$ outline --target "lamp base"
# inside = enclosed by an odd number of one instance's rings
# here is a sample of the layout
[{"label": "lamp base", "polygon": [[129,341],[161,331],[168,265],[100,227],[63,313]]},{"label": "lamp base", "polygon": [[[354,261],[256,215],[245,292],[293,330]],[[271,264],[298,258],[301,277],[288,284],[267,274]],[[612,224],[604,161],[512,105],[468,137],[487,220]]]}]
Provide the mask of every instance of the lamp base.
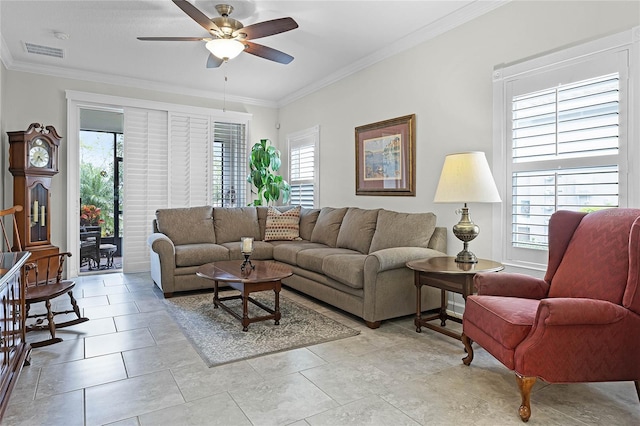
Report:
[{"label": "lamp base", "polygon": [[456,258],[456,262],[461,263],[478,263],[477,256],[468,250],[468,243],[477,237],[479,233],[479,227],[470,219],[467,204],[465,203],[462,209],[461,219],[458,224],[454,225],[453,232],[456,237],[463,242],[463,250],[459,252]]},{"label": "lamp base", "polygon": [[457,254],[455,261],[455,262],[460,263],[478,263],[478,260],[475,254],[469,251],[465,248]]}]

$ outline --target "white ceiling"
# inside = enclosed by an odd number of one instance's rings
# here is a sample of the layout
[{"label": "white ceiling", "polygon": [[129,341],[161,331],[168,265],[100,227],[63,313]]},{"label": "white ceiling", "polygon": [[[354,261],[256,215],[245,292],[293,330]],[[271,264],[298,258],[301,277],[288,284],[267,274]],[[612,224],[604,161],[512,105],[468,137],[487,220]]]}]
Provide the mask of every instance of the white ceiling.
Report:
[{"label": "white ceiling", "polygon": [[[235,9],[231,16],[245,25],[286,16],[292,17],[300,26],[295,30],[256,40],[256,42],[286,52],[296,59],[286,66],[245,53],[216,69],[205,68],[208,53],[203,42],[161,42],[137,41],[137,36],[208,36],[206,31],[169,0],[125,1],[103,0],[67,1],[0,0],[1,58],[7,69],[48,74],[58,76],[194,95],[205,96],[268,106],[282,105],[376,62],[440,34],[503,4],[505,0],[339,1],[290,0],[286,1],[240,0],[197,0],[192,3],[209,17],[218,16],[214,5],[221,3],[231,4]],[[64,58],[27,53],[24,42],[63,49]],[[68,40],[56,38],[56,31],[68,35]]]}]

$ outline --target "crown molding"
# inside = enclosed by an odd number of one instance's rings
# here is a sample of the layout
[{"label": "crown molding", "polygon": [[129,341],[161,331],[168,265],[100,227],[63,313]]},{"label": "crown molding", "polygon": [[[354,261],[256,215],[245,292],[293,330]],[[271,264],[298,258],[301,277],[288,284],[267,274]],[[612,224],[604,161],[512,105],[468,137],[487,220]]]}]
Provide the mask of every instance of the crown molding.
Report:
[{"label": "crown molding", "polygon": [[376,63],[405,51],[425,42],[510,2],[511,0],[478,0],[406,36],[390,45],[343,68],[316,82],[286,96],[278,102],[278,107],[282,107],[371,66]]},{"label": "crown molding", "polygon": [[231,95],[218,92],[183,87],[176,85],[172,85],[145,80],[109,74],[80,70],[73,70],[55,66],[47,65],[34,65],[15,61],[5,43],[4,38],[1,39],[0,58],[7,70],[45,75],[55,77],[86,81],[97,83],[110,84],[118,86],[132,87],[161,92],[191,96],[210,99],[223,100],[227,102],[273,108],[277,108],[277,102],[259,99]]}]

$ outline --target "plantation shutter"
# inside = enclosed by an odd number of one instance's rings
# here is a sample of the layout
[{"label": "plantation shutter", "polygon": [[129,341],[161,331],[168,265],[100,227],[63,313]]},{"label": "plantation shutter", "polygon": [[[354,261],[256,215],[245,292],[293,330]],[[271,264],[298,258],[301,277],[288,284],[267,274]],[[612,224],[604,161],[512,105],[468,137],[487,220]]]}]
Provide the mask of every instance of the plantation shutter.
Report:
[{"label": "plantation shutter", "polygon": [[169,203],[170,207],[180,207],[209,205],[210,170],[209,166],[210,144],[210,120],[208,116],[204,116],[170,113],[170,126],[169,162],[170,174]]},{"label": "plantation shutter", "polygon": [[289,154],[289,183],[291,188],[290,199],[290,205],[300,205],[306,208],[314,208],[317,204],[317,156],[318,158],[317,148],[319,133],[319,129],[317,126],[308,130],[288,136]]},{"label": "plantation shutter", "polygon": [[246,137],[246,125],[241,123],[235,123],[215,121],[213,125],[212,157],[211,202],[215,207],[239,207],[247,205],[247,165],[248,157]]},{"label": "plantation shutter", "polygon": [[168,140],[167,136],[168,120],[168,112],[127,107],[124,111],[124,228],[123,249],[123,269],[125,273],[141,272],[150,270],[147,239],[151,232],[151,225],[156,209],[168,207],[167,187],[168,177],[167,167],[168,157]]},{"label": "plantation shutter", "polygon": [[545,90],[512,97],[512,200],[512,247],[546,249],[548,244],[547,235],[547,226],[551,214],[558,210],[589,211],[618,206],[619,180],[618,160],[619,142],[619,74],[615,73],[559,86]]}]

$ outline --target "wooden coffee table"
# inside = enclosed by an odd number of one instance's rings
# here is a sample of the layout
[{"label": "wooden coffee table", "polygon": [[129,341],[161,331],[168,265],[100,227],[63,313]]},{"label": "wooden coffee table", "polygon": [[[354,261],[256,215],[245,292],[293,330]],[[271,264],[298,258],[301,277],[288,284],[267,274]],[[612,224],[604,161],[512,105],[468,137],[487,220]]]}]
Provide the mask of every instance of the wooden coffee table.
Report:
[{"label": "wooden coffee table", "polygon": [[[246,269],[243,273],[241,269],[242,261],[223,261],[206,264],[198,268],[196,272],[197,275],[214,281],[214,308],[220,307],[241,321],[245,333],[250,323],[274,319],[277,326],[281,317],[279,306],[279,295],[281,288],[281,279],[291,276],[293,272],[290,267],[270,261],[252,261],[256,269]],[[250,297],[251,292],[273,290],[275,295],[274,310]],[[219,297],[219,282],[225,282],[232,288],[239,291],[239,295]],[[227,306],[222,302],[241,298],[243,307],[242,317]],[[249,319],[248,312],[248,302],[252,303],[270,314]]]}]

